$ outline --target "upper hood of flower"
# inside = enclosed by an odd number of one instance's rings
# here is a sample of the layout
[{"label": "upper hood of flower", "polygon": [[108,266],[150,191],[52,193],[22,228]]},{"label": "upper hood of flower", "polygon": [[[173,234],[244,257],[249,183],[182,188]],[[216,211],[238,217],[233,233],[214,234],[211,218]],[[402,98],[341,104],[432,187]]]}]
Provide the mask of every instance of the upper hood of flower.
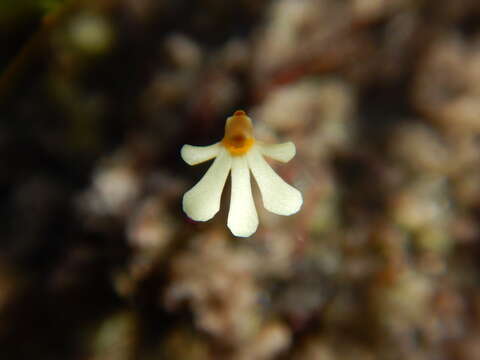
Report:
[{"label": "upper hood of flower", "polygon": [[246,114],[244,111],[240,110],[235,112],[233,116],[229,117],[226,122],[225,129],[225,135],[222,141],[223,146],[225,146],[232,156],[244,155],[248,152],[255,142],[253,135],[253,127],[251,119]]}]

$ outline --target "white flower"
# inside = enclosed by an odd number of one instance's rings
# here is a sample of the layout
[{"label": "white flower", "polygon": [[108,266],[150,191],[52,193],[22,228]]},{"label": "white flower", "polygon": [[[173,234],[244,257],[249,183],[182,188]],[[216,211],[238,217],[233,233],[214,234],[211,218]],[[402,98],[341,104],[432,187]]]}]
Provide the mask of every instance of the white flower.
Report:
[{"label": "white flower", "polygon": [[295,146],[292,142],[270,145],[260,143],[254,140],[251,119],[242,111],[236,111],[226,122],[224,138],[219,142],[209,146],[198,146],[184,145],[181,150],[181,155],[184,161],[191,165],[195,165],[215,158],[214,162],[200,181],[183,196],[183,210],[192,219],[196,221],[208,221],[219,211],[221,195],[230,171],[232,175],[231,182],[231,199],[227,225],[235,236],[247,237],[253,234],[258,226],[258,217],[252,195],[250,175],[251,171],[259,187],[265,208],[271,212],[281,215],[291,215],[299,211],[303,202],[301,193],[287,183],[277,175],[263,157],[263,155],[282,162],[288,162],[295,154]]}]

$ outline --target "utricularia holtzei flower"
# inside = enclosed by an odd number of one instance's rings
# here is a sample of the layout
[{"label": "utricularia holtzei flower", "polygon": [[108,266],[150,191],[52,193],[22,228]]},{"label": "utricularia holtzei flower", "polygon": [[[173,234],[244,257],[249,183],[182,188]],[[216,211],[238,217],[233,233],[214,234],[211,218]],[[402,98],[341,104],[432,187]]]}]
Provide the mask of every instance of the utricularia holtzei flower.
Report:
[{"label": "utricularia holtzei flower", "polygon": [[265,208],[271,212],[281,215],[291,215],[299,211],[303,202],[301,193],[287,183],[277,175],[263,157],[263,155],[282,162],[288,162],[295,154],[295,145],[291,142],[269,145],[258,142],[254,139],[251,119],[242,111],[237,111],[226,121],[224,138],[219,142],[209,146],[198,146],[184,145],[181,150],[181,155],[184,161],[191,165],[195,165],[215,158],[214,162],[200,181],[183,196],[183,210],[192,219],[196,221],[208,221],[219,211],[222,192],[228,176],[231,170],[231,199],[227,225],[234,235],[242,237],[247,237],[253,234],[258,226],[258,217],[252,194],[250,176],[251,171],[259,187]]}]

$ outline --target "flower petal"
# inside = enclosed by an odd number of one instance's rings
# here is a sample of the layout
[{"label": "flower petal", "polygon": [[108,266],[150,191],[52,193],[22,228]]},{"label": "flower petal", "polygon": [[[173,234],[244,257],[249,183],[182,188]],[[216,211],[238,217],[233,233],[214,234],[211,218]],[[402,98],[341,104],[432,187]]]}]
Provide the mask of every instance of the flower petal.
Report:
[{"label": "flower petal", "polygon": [[253,199],[250,178],[250,172],[248,166],[247,160],[245,156],[237,156],[232,158],[231,199],[227,225],[235,236],[243,237],[247,237],[251,235],[256,231],[259,222],[258,217]]},{"label": "flower petal", "polygon": [[271,212],[281,215],[290,215],[299,211],[303,202],[302,196],[300,192],[288,184],[278,175],[273,170],[263,157],[257,147],[253,147],[247,156],[249,166],[253,174],[260,189],[265,208]]},{"label": "flower petal", "polygon": [[260,152],[264,155],[271,158],[285,163],[291,160],[296,154],[296,150],[295,146],[293,142],[285,142],[287,143],[275,144],[268,145],[264,144],[259,145]]},{"label": "flower petal", "polygon": [[215,143],[215,144],[207,146],[200,146],[184,145],[181,150],[181,156],[184,161],[190,165],[196,165],[214,158],[219,154],[221,148],[219,143]]},{"label": "flower petal", "polygon": [[190,218],[196,221],[206,221],[210,219],[219,211],[222,192],[231,167],[231,157],[225,149],[221,149],[216,159],[200,181],[183,196],[183,210]]}]

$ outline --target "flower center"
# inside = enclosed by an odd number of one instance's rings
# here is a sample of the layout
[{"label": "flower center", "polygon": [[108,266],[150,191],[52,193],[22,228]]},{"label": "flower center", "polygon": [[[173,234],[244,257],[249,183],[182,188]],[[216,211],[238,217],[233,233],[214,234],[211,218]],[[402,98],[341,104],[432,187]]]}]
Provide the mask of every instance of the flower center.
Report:
[{"label": "flower center", "polygon": [[228,149],[231,155],[238,156],[246,154],[254,144],[253,129],[251,121],[244,111],[240,110],[234,113],[234,115],[228,118],[225,127],[225,135],[221,143]]}]

